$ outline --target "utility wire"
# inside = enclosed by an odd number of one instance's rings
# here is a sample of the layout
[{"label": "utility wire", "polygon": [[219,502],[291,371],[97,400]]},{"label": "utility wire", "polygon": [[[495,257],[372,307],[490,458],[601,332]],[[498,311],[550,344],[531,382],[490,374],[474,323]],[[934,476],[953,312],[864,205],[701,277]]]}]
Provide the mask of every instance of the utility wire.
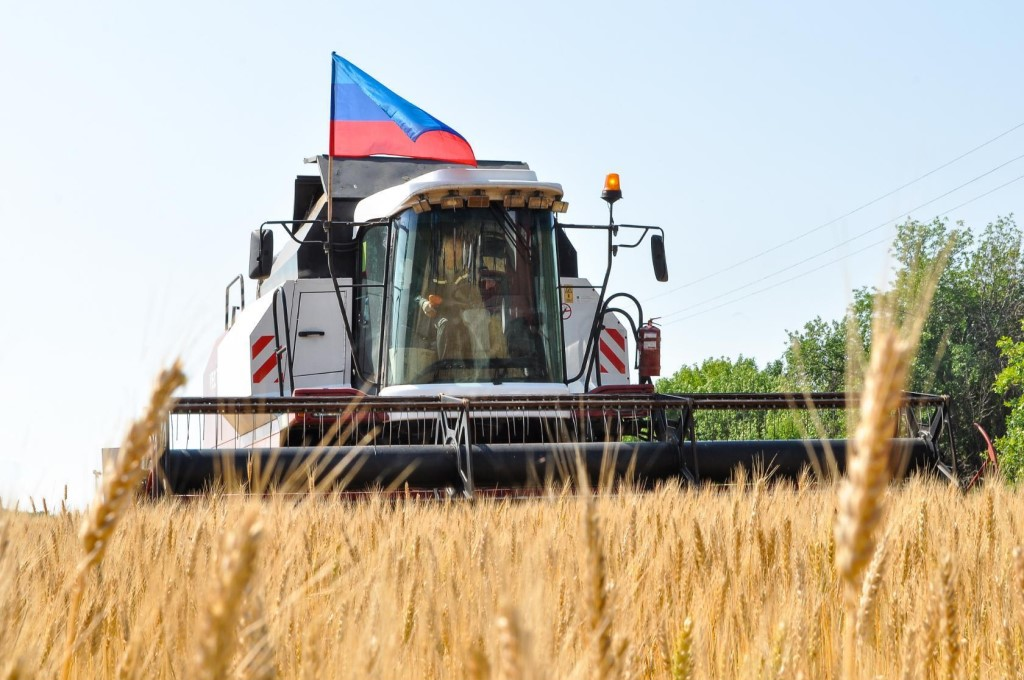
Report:
[{"label": "utility wire", "polygon": [[674,288],[649,297],[646,301],[670,294],[730,271],[782,248],[849,217],[907,188],[948,167],[1024,126],[1024,121],[971,149],[951,160],[896,188],[853,209],[842,215],[791,238],[770,248],[757,253],[745,259]]},{"label": "utility wire", "polygon": [[[1009,165],[1024,158],[1023,154],[965,182],[958,186],[903,213],[897,217],[888,219],[871,228],[857,234],[826,249],[761,277],[757,280],[753,281],[689,306],[670,313],[662,317],[675,315],[717,300],[755,285],[765,280],[777,276],[838,249],[899,220],[908,217],[912,214]],[[863,249],[845,256],[840,260],[862,251]],[[819,267],[806,273],[818,271]],[[972,200],[988,194],[983,194]]]},{"label": "utility wire", "polygon": [[[775,283],[742,296],[670,321],[663,321],[662,325],[669,325],[711,312],[773,289],[821,270],[855,255],[888,242],[887,238],[876,241],[853,252],[806,271],[784,280]],[[1024,174],[972,198],[938,215],[944,216],[1019,181],[1024,180]],[[729,294],[727,293],[663,316],[662,319],[687,311]],[[752,283],[735,290],[749,287]]]}]

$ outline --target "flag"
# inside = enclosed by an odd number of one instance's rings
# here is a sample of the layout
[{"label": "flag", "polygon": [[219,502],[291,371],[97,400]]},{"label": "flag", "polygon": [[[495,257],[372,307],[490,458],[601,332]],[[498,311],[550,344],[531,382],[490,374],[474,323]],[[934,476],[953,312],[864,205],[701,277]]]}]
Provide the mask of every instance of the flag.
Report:
[{"label": "flag", "polygon": [[393,92],[336,53],[332,53],[332,82],[329,154],[335,157],[364,157],[381,154],[452,162],[476,166],[476,160],[470,145],[458,132]]}]

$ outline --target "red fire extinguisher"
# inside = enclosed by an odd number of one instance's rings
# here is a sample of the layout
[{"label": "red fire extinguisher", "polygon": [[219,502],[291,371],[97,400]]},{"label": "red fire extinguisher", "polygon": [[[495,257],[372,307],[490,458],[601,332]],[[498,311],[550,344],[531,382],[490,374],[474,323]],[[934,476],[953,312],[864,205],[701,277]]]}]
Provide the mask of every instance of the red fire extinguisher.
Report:
[{"label": "red fire extinguisher", "polygon": [[650,382],[651,377],[660,376],[661,366],[661,331],[654,323],[654,319],[650,319],[645,326],[641,327],[638,332],[639,362],[639,376],[641,382]]}]

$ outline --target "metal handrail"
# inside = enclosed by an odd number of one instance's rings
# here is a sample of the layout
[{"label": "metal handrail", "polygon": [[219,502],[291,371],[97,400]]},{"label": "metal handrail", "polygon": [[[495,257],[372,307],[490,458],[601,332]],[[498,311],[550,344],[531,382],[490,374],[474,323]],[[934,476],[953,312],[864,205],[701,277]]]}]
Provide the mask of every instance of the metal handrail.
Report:
[{"label": "metal handrail", "polygon": [[229,330],[234,321],[234,315],[230,311],[230,291],[236,282],[239,283],[240,291],[240,307],[236,308],[236,311],[240,310],[244,310],[245,305],[244,278],[242,274],[239,274],[229,282],[225,290],[225,330]]}]

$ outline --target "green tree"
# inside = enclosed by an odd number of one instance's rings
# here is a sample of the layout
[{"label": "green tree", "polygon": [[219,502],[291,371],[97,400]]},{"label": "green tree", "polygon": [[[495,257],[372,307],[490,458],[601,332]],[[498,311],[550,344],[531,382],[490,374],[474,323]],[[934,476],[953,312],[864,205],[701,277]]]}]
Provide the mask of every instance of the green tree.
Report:
[{"label": "green tree", "polygon": [[[999,441],[1010,461],[1021,455],[1024,409],[1013,391],[1022,383],[1007,366],[1015,355],[1006,353],[1024,339],[1024,236],[1011,215],[989,224],[979,233],[939,218],[927,223],[911,220],[899,226],[891,251],[894,267],[891,289],[898,314],[911,313],[928,276],[938,275],[937,287],[924,325],[918,355],[912,367],[908,390],[950,395],[952,403],[952,430],[961,454],[980,451],[981,443],[972,425],[976,422]],[[686,367],[658,384],[661,391],[678,392],[856,391],[860,384],[849,384],[850,376],[858,380],[860,361],[870,350],[872,309],[880,293],[872,288],[854,290],[854,300],[844,319],[829,321],[816,317],[799,330],[788,332],[789,344],[781,359],[761,369],[750,359],[713,359]],[[802,431],[819,432],[830,437],[845,435],[843,414],[824,417],[824,428],[809,427],[805,414],[750,427],[738,414],[702,414],[698,425],[705,438],[735,437],[738,432],[762,433],[778,438]],[[1008,385],[1009,402],[992,388],[1007,369],[1011,371],[1000,385]]]},{"label": "green tree", "polygon": [[[912,390],[948,394],[952,400],[953,432],[962,453],[977,451],[981,445],[972,424],[978,422],[993,436],[1003,436],[1009,411],[992,389],[996,375],[1004,368],[996,347],[1000,337],[1019,337],[1019,321],[1024,315],[1024,259],[1022,255],[1022,233],[1010,216],[991,223],[976,236],[961,223],[951,228],[946,220],[937,219],[929,223],[911,221],[899,226],[891,252],[897,266],[892,284],[899,296],[899,307],[905,314],[916,297],[928,271],[945,256],[931,308],[923,329],[921,343],[908,386]],[[870,308],[878,291],[863,289],[855,292],[854,314],[857,326],[865,333],[866,346],[870,345]]]},{"label": "green tree", "polygon": [[[997,344],[1007,365],[997,377],[994,387],[995,392],[1001,395],[1006,399],[1004,403],[1010,410],[1004,435],[995,440],[995,445],[1000,453],[1002,471],[1010,481],[1019,482],[1024,481],[1024,341],[1014,342],[1010,337],[1002,337]],[[1024,320],[1020,327],[1024,332]]]},{"label": "green tree", "polygon": [[846,389],[847,357],[847,323],[845,318],[837,321],[826,322],[819,316],[805,324],[801,331],[788,331],[789,344],[783,356],[785,381],[790,389],[796,391],[841,392]]},{"label": "green tree", "polygon": [[[734,361],[725,357],[707,359],[699,365],[683,366],[672,377],[659,379],[657,386],[658,392],[682,394],[728,393],[740,392],[757,394],[784,391],[783,363],[780,359],[769,363],[761,370],[754,359],[741,356]],[[768,439],[799,439],[809,432],[816,433],[813,418],[808,413],[781,411],[721,411],[699,410],[695,417],[697,438],[704,440],[740,439],[745,440]]]},{"label": "green tree", "polygon": [[657,384],[658,391],[680,393],[753,392],[762,392],[777,391],[782,368],[781,361],[772,362],[763,369],[759,369],[755,360],[741,356],[734,361],[724,357],[706,359],[699,365],[683,366],[672,377],[660,379]]}]

